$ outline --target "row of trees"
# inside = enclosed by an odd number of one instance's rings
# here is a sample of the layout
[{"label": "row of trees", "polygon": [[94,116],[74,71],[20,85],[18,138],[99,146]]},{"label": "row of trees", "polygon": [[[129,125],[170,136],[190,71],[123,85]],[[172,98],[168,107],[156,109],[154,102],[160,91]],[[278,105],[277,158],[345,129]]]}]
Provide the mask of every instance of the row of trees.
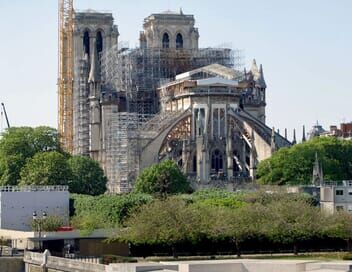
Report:
[{"label": "row of trees", "polygon": [[72,156],[62,151],[59,145],[57,130],[47,127],[39,127],[35,128],[27,127],[14,127],[7,130],[2,136],[0,143],[0,185],[68,185],[70,192],[75,193],[97,195],[101,194],[105,192],[107,179],[98,163],[88,157],[76,156]]},{"label": "row of trees", "polygon": [[309,141],[292,146],[294,147],[280,149],[269,158],[259,163],[257,171],[258,181],[263,184],[275,184],[279,185],[288,184],[307,184],[311,182],[313,165],[315,158],[315,154],[317,153],[319,159],[322,164],[325,180],[345,180],[352,179],[352,141],[342,140],[332,137],[316,137]]},{"label": "row of trees", "polygon": [[246,203],[236,208],[219,205],[212,205],[196,202],[188,202],[178,197],[172,197],[165,200],[156,199],[142,206],[124,222],[124,228],[121,228],[115,238],[120,240],[138,245],[143,244],[163,244],[173,247],[178,244],[186,242],[197,243],[205,239],[216,241],[228,240],[237,250],[237,254],[241,255],[241,244],[246,240],[254,238],[258,239],[265,238],[274,242],[285,243],[293,245],[295,254],[297,253],[299,243],[306,240],[319,237],[331,237],[344,239],[348,242],[352,242],[352,215],[343,213],[335,215],[326,215],[312,205],[309,199],[295,195],[274,193],[274,197],[262,196],[257,197],[257,201],[253,203]]}]

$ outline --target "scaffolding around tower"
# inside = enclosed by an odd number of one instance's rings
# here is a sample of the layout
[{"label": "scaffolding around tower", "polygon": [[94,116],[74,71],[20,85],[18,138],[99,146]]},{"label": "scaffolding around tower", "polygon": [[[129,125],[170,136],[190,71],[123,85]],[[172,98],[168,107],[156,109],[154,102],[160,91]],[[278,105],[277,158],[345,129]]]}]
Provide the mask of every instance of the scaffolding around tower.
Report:
[{"label": "scaffolding around tower", "polygon": [[59,50],[58,54],[59,58],[58,63],[58,123],[60,142],[63,149],[68,152],[72,152],[73,148],[73,80],[74,76],[73,51],[73,18],[74,14],[73,5],[73,0],[59,0],[59,14],[58,18],[59,24],[58,23],[59,37]]},{"label": "scaffolding around tower", "polygon": [[117,113],[111,111],[106,113],[106,119],[110,120],[107,133],[107,138],[105,146],[106,157],[105,166],[105,172],[109,181],[107,185],[108,191],[111,193],[126,193],[132,190],[133,183],[135,180],[139,171],[139,152],[140,154],[139,128],[151,118],[151,115],[146,115],[134,113],[129,113],[125,112]]}]

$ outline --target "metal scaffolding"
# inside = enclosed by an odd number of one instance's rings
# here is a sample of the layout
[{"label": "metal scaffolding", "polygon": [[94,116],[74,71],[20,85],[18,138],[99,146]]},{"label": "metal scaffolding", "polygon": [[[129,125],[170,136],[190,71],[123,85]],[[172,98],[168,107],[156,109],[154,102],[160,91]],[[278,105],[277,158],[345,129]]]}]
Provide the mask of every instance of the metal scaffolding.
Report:
[{"label": "metal scaffolding", "polygon": [[101,60],[102,70],[102,76],[104,84],[110,88],[125,93],[127,102],[127,111],[143,114],[154,114],[158,112],[158,103],[156,97],[156,90],[159,86],[172,80],[178,74],[185,72],[211,64],[216,63],[223,65],[230,68],[239,68],[242,64],[242,60],[240,51],[227,48],[182,49],[144,48],[131,49],[125,48],[118,49],[116,45],[103,55]]},{"label": "metal scaffolding", "polygon": [[105,147],[106,156],[105,165],[105,172],[109,181],[107,186],[110,193],[122,193],[131,192],[133,184],[139,171],[139,154],[140,150],[139,145],[139,127],[152,117],[150,115],[146,115],[134,113],[115,113],[111,111],[106,113],[106,119],[110,120],[106,136]]}]

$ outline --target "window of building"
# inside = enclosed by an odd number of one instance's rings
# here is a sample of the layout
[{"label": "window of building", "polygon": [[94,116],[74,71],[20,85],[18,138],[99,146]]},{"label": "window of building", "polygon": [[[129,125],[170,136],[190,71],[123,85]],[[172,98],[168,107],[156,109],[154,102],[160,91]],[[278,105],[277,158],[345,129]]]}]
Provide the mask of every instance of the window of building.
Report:
[{"label": "window of building", "polygon": [[205,122],[205,109],[203,108],[195,108],[194,111],[194,126],[193,124],[194,130],[194,135],[197,136],[201,136],[204,134],[206,125]]},{"label": "window of building", "polygon": [[213,153],[212,156],[212,161],[211,165],[213,170],[215,170],[215,172],[218,172],[223,170],[223,157],[221,153],[217,148]]},{"label": "window of building", "polygon": [[351,197],[352,193],[352,189],[349,189],[348,191],[348,195],[350,195]]},{"label": "window of building", "polygon": [[183,47],[183,38],[181,34],[179,32],[176,37],[176,48],[178,49],[182,49]]},{"label": "window of building", "polygon": [[336,190],[336,195],[343,195],[343,193],[344,195],[343,190]]},{"label": "window of building", "polygon": [[83,38],[83,42],[84,54],[87,54],[89,57],[90,53],[90,40],[89,33],[90,32],[86,31],[85,30]]},{"label": "window of building", "polygon": [[102,34],[99,30],[97,33],[96,40],[96,45],[97,51],[98,53],[102,52],[103,48],[103,41]]},{"label": "window of building", "polygon": [[226,123],[225,122],[226,119],[225,108],[213,108],[213,114],[212,118],[213,124],[212,128],[213,130],[213,137],[216,138],[224,138],[225,136]]},{"label": "window of building", "polygon": [[162,47],[165,48],[169,48],[169,35],[166,33],[164,33],[162,41]]}]

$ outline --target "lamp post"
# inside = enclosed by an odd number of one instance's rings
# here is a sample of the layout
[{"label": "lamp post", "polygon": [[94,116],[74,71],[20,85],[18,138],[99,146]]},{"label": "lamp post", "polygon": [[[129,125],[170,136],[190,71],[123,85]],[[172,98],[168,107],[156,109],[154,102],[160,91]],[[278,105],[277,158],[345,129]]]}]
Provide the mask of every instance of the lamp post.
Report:
[{"label": "lamp post", "polygon": [[42,251],[42,247],[41,234],[42,229],[43,225],[42,225],[47,216],[47,213],[44,211],[41,218],[38,217],[36,211],[34,211],[33,214],[33,220],[36,232],[37,230],[38,232],[39,248],[40,252]]}]

